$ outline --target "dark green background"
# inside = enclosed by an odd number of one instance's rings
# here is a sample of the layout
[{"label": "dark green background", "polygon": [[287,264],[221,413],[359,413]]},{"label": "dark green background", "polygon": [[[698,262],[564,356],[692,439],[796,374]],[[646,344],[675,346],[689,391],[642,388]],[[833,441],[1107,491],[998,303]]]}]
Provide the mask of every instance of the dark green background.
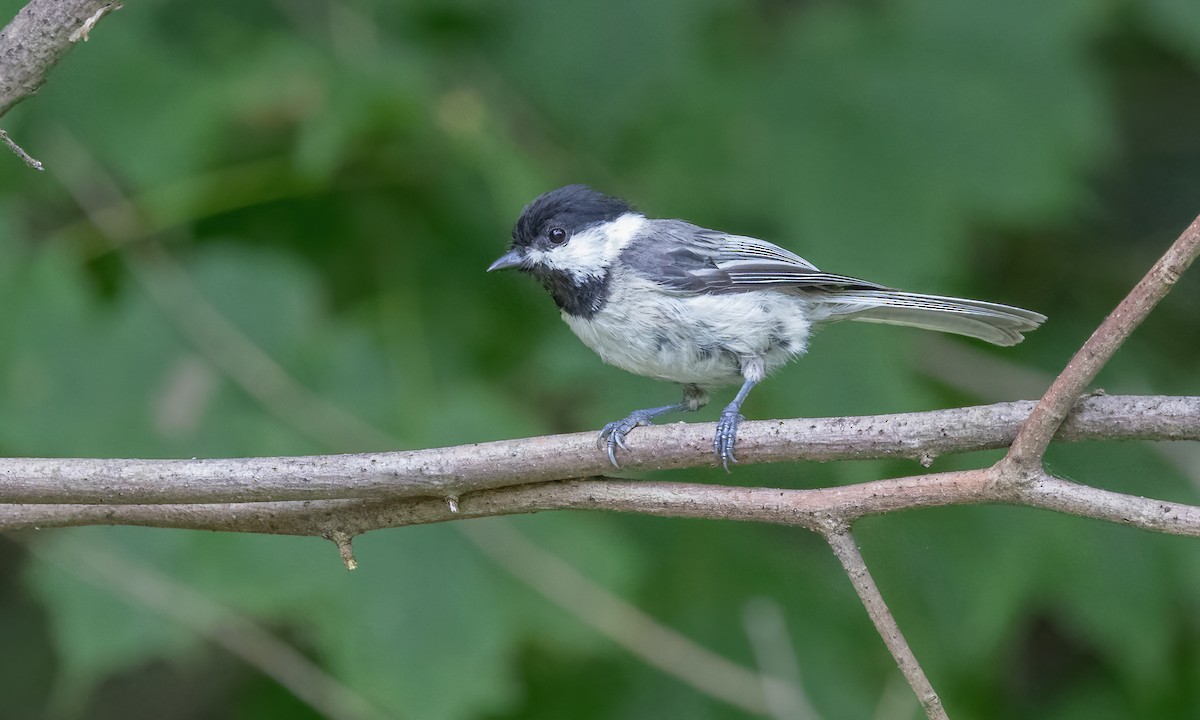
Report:
[{"label": "dark green background", "polygon": [[[645,2],[128,2],[65,59],[44,88],[0,123],[50,170],[41,175],[0,154],[0,453],[12,456],[237,456],[424,447],[596,428],[636,407],[675,401],[678,389],[604,366],[571,335],[540,288],[520,275],[486,276],[524,202],[551,187],[579,181],[631,199],[644,211],[774,240],[827,269],[923,292],[966,295],[1039,309],[1051,320],[1012,350],[903,329],[851,324],[822,331],[808,356],[765,384],[745,405],[749,418],[886,413],[1037,396],[1074,350],[1200,209],[1200,5],[1193,0],[812,2],[708,0]],[[356,543],[362,568],[348,575],[325,541],[134,529],[45,531],[0,544],[0,694],[3,717],[294,718],[312,714],[270,680],[147,609],[86,582],[73,562],[84,547],[122,557],[258,619],[389,715],[410,718],[732,718],[740,713],[641,663],[502,571],[451,525],[372,532]],[[896,514],[861,522],[858,541],[900,623],[954,718],[1192,718],[1200,716],[1200,547],[1197,542],[1020,508],[968,507]],[[914,717],[915,700],[884,706],[899,676],[837,564],[819,539],[796,529],[562,512],[508,521],[608,588],[709,648],[747,666],[756,662],[741,618],[749,600],[766,597],[783,610],[806,693],[824,718]],[[310,390],[396,439],[315,432],[238,386],[213,361],[227,349],[191,337],[147,286],[179,290],[150,248],[163,246],[222,315]],[[1198,394],[1200,280],[1186,277],[1098,379],[1110,393]],[[1104,488],[1196,503],[1200,458],[1194,446],[1086,444],[1050,450],[1053,471]],[[921,471],[914,462],[858,462],[661,473],[657,478],[810,488]],[[938,459],[934,470],[983,465],[997,454]],[[132,217],[111,214],[112,182],[134,205]],[[0,15],[11,17],[22,3],[3,0]]]}]

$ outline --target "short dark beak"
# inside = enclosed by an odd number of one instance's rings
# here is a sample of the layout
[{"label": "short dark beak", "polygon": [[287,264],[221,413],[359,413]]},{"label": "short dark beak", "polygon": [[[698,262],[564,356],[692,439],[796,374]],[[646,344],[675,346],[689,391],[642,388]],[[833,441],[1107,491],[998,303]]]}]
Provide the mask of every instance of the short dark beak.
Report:
[{"label": "short dark beak", "polygon": [[487,268],[488,272],[519,267],[523,264],[523,256],[519,251],[514,249],[499,258]]}]

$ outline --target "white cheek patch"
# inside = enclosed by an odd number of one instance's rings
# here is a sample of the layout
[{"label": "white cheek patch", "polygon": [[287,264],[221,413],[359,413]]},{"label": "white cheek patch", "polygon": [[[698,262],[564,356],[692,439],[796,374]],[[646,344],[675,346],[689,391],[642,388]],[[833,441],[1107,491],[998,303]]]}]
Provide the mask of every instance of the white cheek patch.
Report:
[{"label": "white cheek patch", "polygon": [[531,249],[528,254],[529,262],[564,273],[580,281],[601,276],[642,228],[647,219],[642,214],[626,213],[612,221],[595,226],[572,236],[564,245],[546,250]]}]

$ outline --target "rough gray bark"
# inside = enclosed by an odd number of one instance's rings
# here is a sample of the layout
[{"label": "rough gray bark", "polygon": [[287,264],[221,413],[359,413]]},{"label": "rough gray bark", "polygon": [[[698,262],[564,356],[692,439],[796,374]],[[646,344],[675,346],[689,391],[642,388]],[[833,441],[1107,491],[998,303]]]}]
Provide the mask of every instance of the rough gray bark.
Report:
[{"label": "rough gray bark", "polygon": [[[604,474],[612,470],[605,454],[598,451],[594,431],[412,451],[323,456],[177,460],[0,458],[0,503],[88,503],[117,504],[207,503],[368,498],[454,497],[485,489]],[[902,457],[929,463],[940,454],[1007,447],[1035,404],[1024,401],[928,412],[875,416],[757,421],[745,422],[738,437],[741,464]],[[1082,399],[1057,436],[1062,440],[1200,440],[1200,397],[1126,396],[1093,396]],[[642,470],[715,466],[711,449],[712,423],[676,424],[638,428],[629,439],[630,452],[621,454],[624,470]]]},{"label": "rough gray bark", "polygon": [[41,87],[49,71],[76,43],[87,40],[88,34],[97,21],[107,13],[120,7],[120,3],[109,0],[31,0],[0,33],[0,116]]}]

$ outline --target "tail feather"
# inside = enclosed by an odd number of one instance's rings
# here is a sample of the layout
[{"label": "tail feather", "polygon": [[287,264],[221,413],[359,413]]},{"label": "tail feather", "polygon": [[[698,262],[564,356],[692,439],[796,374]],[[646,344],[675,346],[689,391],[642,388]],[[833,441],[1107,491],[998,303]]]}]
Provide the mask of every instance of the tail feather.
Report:
[{"label": "tail feather", "polygon": [[1007,346],[1015,345],[1024,339],[1023,333],[1035,329],[1046,320],[1045,316],[1035,312],[1001,304],[965,299],[888,290],[854,290],[830,293],[823,303],[830,313],[829,320],[850,320],[907,326],[968,336],[998,345]]}]

